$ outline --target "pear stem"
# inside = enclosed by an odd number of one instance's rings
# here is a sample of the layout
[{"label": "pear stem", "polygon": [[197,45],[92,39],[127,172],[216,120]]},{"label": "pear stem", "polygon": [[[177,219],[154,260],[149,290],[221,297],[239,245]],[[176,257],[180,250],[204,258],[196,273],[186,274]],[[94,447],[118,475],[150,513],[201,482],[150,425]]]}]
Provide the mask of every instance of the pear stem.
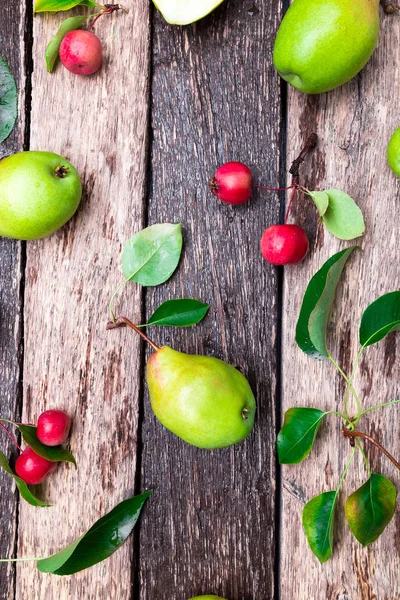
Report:
[{"label": "pear stem", "polygon": [[346,437],[350,438],[351,445],[355,444],[354,443],[354,438],[359,437],[363,438],[367,440],[376,446],[390,461],[396,466],[399,471],[400,469],[400,465],[394,457],[376,440],[372,437],[365,433],[358,431],[350,431],[346,429],[342,429],[342,434]]},{"label": "pear stem", "polygon": [[152,346],[152,347],[156,352],[161,349],[151,340],[135,325],[126,317],[118,317],[115,322],[110,321],[105,328],[108,330],[128,326],[142,337],[142,339]]},{"label": "pear stem", "polygon": [[395,4],[390,0],[381,0],[381,3],[386,14],[391,14],[398,13],[400,10],[400,6],[399,4]]}]

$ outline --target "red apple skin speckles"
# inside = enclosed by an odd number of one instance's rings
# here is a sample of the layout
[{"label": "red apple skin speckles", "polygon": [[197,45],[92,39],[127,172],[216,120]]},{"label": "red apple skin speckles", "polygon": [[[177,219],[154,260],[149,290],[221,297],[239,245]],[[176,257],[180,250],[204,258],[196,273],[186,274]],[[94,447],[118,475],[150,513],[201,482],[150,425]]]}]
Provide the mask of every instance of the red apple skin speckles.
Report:
[{"label": "red apple skin speckles", "polygon": [[261,252],[265,260],[271,264],[278,266],[282,265],[299,263],[304,257],[308,251],[309,243],[306,233],[301,227],[293,224],[283,224],[279,225],[273,225],[265,230],[260,243]]},{"label": "red apple skin speckles", "polygon": [[97,71],[100,67],[102,63],[102,45],[100,40],[94,33],[84,30],[76,30],[68,33],[63,39],[59,51],[60,59],[64,66],[72,73],[82,75],[89,75]]},{"label": "red apple skin speckles", "polygon": [[57,462],[51,462],[35,453],[32,448],[27,447],[16,460],[15,467],[16,474],[25,482],[30,485],[37,485],[41,483],[57,468]]}]

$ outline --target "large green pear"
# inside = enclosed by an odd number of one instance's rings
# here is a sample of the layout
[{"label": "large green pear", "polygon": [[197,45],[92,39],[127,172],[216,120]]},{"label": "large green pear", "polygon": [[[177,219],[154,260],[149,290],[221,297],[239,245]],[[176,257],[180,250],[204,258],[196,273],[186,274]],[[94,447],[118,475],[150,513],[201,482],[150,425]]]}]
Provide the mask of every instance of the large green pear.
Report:
[{"label": "large green pear", "polygon": [[55,153],[36,151],[28,151],[15,154],[0,161],[0,236],[28,240],[36,239],[48,236],[65,224],[74,214],[79,204],[82,193],[80,178],[74,167],[63,157]]},{"label": "large green pear", "polygon": [[388,163],[390,167],[397,176],[400,177],[400,127],[396,129],[391,137],[388,145],[387,154]]},{"label": "large green pear", "polygon": [[379,36],[379,0],[294,0],[284,17],[276,38],[273,57],[275,67],[283,79],[299,90],[308,94],[315,94],[329,91],[352,79],[367,63],[377,44]]},{"label": "large green pear", "polygon": [[227,447],[241,441],[248,436],[253,427],[255,410],[255,400],[251,389],[246,379],[237,369],[218,359],[211,357],[185,354],[165,346],[154,353],[150,358],[147,365],[147,379],[152,407],[156,416],[165,427],[188,443],[198,447],[210,449]]},{"label": "large green pear", "polygon": [[222,0],[153,0],[155,5],[168,23],[178,25],[186,25],[194,22],[204,17],[214,10],[219,5],[224,1]]},{"label": "large green pear", "polygon": [[223,598],[215,595],[201,595],[203,596],[199,596],[188,599],[190,600],[224,600]]}]

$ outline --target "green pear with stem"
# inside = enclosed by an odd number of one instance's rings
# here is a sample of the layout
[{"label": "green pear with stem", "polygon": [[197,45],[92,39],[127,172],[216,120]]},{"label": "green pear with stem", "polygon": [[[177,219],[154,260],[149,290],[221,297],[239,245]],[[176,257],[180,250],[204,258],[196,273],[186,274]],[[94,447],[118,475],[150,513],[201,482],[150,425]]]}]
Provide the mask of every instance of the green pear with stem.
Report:
[{"label": "green pear with stem", "polygon": [[166,346],[159,348],[139,329],[125,317],[121,317],[114,323],[110,322],[106,328],[111,329],[128,325],[151,345],[155,351],[149,358],[146,371],[151,405],[158,420],[170,431],[188,443],[199,448],[212,449],[228,447],[241,441],[249,435],[253,428],[256,405],[253,393],[247,380],[237,369],[217,358],[183,353]]},{"label": "green pear with stem", "polygon": [[380,25],[379,18],[379,0],[294,0],[283,19],[275,41],[273,57],[274,65],[281,77],[297,89],[308,94],[316,94],[329,91],[347,82],[360,72],[369,60],[378,42]]},{"label": "green pear with stem", "polygon": [[224,1],[222,0],[153,0],[156,7],[162,14],[164,18],[168,23],[178,25],[186,25],[194,22],[204,17],[214,10],[219,5]]},{"label": "green pear with stem", "polygon": [[82,193],[80,178],[74,167],[62,156],[50,152],[32,151],[25,151],[9,156],[0,161],[0,236],[25,240],[39,239],[52,234],[69,220],[78,208]]},{"label": "green pear with stem", "polygon": [[387,153],[387,157],[388,163],[393,172],[400,178],[400,126],[394,132],[390,139],[388,146]]}]

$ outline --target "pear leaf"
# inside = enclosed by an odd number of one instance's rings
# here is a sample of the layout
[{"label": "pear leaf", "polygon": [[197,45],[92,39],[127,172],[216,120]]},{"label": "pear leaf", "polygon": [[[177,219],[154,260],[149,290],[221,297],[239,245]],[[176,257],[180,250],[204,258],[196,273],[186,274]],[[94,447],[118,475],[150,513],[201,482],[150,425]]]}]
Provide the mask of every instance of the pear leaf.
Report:
[{"label": "pear leaf", "polygon": [[330,491],[318,495],[310,500],[303,508],[302,521],[305,534],[311,550],[320,561],[322,563],[326,562],[332,555],[333,543],[333,529],[334,517],[337,495],[337,491]]},{"label": "pear leaf", "polygon": [[4,58],[0,54],[0,143],[8,137],[14,127],[18,113],[18,109],[17,90],[15,81]]},{"label": "pear leaf", "polygon": [[134,235],[125,245],[122,257],[122,269],[126,279],[140,284],[144,286],[155,286],[161,284],[171,277],[179,262],[183,242],[180,224],[157,224],[146,228]]},{"label": "pear leaf", "polygon": [[51,12],[66,11],[75,7],[79,5],[86,6],[92,8],[96,6],[95,0],[36,0],[34,8],[34,13],[47,12]]},{"label": "pear leaf", "polygon": [[329,199],[329,205],[322,217],[323,222],[330,233],[340,239],[345,240],[350,240],[362,236],[365,230],[365,225],[362,213],[360,209],[353,199],[347,193],[334,189],[324,191]]},{"label": "pear leaf", "polygon": [[53,71],[59,56],[59,49],[62,41],[66,34],[79,28],[87,18],[86,16],[74,16],[63,21],[59,29],[47,46],[45,55],[47,71],[52,72]]},{"label": "pear leaf", "polygon": [[0,450],[0,467],[14,478],[17,487],[22,498],[26,501],[33,506],[38,507],[47,507],[51,506],[51,505],[42,501],[34,495],[28,486],[21,478],[14,474],[4,454]]},{"label": "pear leaf", "polygon": [[278,435],[277,440],[277,447],[279,462],[281,464],[296,464],[302,461],[308,456],[311,451],[317,432],[326,413],[317,409],[309,408],[290,408],[285,414],[283,426]]},{"label": "pear leaf", "polygon": [[367,482],[347,498],[345,509],[346,515],[351,531],[358,541],[364,546],[372,543],[379,537],[393,517],[396,505],[397,491],[394,485],[390,480],[379,474],[372,473]]},{"label": "pear leaf", "polygon": [[326,333],[327,325],[337,286],[346,263],[350,255],[356,247],[351,247],[333,255],[311,279],[306,290],[301,308],[299,317],[296,328],[296,341],[299,347],[307,354],[313,358],[319,360],[327,358],[329,354],[326,344]]},{"label": "pear leaf", "polygon": [[400,291],[394,291],[381,296],[366,308],[362,316],[359,335],[360,343],[364,348],[380,341],[388,334],[392,331],[400,329]]},{"label": "pear leaf", "polygon": [[309,191],[308,194],[310,195],[314,202],[321,217],[325,214],[328,208],[329,204],[329,197],[326,192],[320,191]]},{"label": "pear leaf", "polygon": [[158,307],[148,320],[147,324],[151,325],[166,326],[185,327],[191,326],[201,321],[205,316],[210,306],[194,299],[172,299],[166,301]]},{"label": "pear leaf", "polygon": [[133,529],[140,515],[143,506],[151,491],[146,492],[140,495],[126,499],[114,507],[111,511],[94,523],[90,529],[67,547],[53,555],[37,562],[37,568],[42,572],[58,575],[71,575],[96,564],[111,556],[122,545]]},{"label": "pear leaf", "polygon": [[36,433],[36,427],[25,425],[18,425],[18,428],[21,433],[24,440],[37,454],[52,462],[64,462],[62,461],[71,462],[76,467],[76,463],[75,459],[70,452],[69,452],[61,446],[50,447],[43,444],[38,440]]}]

